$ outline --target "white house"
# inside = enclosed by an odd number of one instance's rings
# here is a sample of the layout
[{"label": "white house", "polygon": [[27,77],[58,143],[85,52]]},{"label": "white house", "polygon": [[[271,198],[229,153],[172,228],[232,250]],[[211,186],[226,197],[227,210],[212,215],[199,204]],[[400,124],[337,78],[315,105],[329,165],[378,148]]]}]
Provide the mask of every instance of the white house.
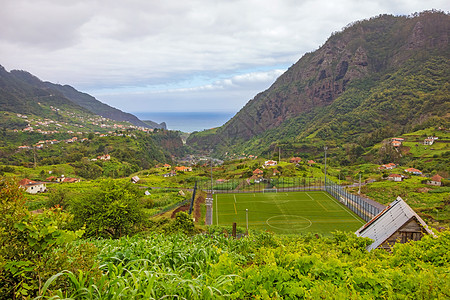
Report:
[{"label": "white house", "polygon": [[442,184],[442,179],[444,179],[444,178],[437,174],[435,175],[431,178],[431,179],[427,181],[427,184],[430,185],[441,186]]},{"label": "white house", "polygon": [[44,192],[46,191],[46,184],[43,182],[38,182],[30,180],[26,178],[19,181],[19,185],[20,187],[25,189],[27,193],[34,194]]},{"label": "white house", "polygon": [[432,145],[434,143],[434,139],[433,139],[428,138],[424,140],[423,144],[426,145]]},{"label": "white house", "polygon": [[386,178],[389,180],[398,182],[402,181],[404,176],[397,174],[391,174]]},{"label": "white house", "polygon": [[269,160],[267,162],[266,160],[264,165],[267,166],[275,166],[277,165],[277,161]]}]

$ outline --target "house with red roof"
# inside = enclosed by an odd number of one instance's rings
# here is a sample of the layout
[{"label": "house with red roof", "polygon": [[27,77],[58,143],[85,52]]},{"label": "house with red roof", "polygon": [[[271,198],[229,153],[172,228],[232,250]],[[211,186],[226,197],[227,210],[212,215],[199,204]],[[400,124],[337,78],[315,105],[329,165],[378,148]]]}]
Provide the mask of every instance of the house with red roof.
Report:
[{"label": "house with red roof", "polygon": [[401,182],[403,180],[404,176],[399,174],[390,174],[387,178],[387,179],[392,181]]},{"label": "house with red roof", "polygon": [[442,179],[444,179],[444,178],[437,174],[435,175],[429,180],[427,182],[428,185],[441,186],[442,184]]},{"label": "house with red roof", "polygon": [[254,176],[258,176],[259,177],[263,175],[263,171],[258,168],[259,169],[254,170],[253,173]]},{"label": "house with red roof", "polygon": [[19,182],[19,186],[24,189],[28,193],[33,194],[45,192],[47,190],[46,185],[44,182],[39,182],[27,179],[28,178],[25,178],[20,181]]},{"label": "house with red roof", "polygon": [[434,139],[432,138],[427,138],[426,140],[425,138],[423,144],[426,145],[433,145],[434,141]]},{"label": "house with red roof", "polygon": [[397,165],[394,163],[388,163],[390,164],[385,164],[380,166],[378,169],[382,170],[385,169],[390,170],[394,168],[396,168]]},{"label": "house with red roof", "polygon": [[391,143],[393,147],[400,147],[402,144],[402,142],[398,141],[392,141]]},{"label": "house with red roof", "polygon": [[190,172],[192,171],[192,167],[180,166],[178,166],[174,168],[176,169],[174,170],[179,171],[186,172]]},{"label": "house with red roof", "polygon": [[108,154],[104,154],[104,155],[99,156],[96,158],[102,160],[106,161],[111,159],[110,155]]},{"label": "house with red roof", "polygon": [[299,157],[293,157],[290,159],[290,163],[294,163],[297,164],[301,162],[303,160]]},{"label": "house with red roof", "polygon": [[422,175],[422,172],[420,170],[413,168],[409,168],[404,170],[406,171],[404,172],[410,173],[414,175]]},{"label": "house with red roof", "polygon": [[391,141],[404,142],[404,138],[392,138]]},{"label": "house with red roof", "polygon": [[266,160],[264,165],[267,166],[275,166],[277,165],[277,161],[269,160],[267,162]]}]

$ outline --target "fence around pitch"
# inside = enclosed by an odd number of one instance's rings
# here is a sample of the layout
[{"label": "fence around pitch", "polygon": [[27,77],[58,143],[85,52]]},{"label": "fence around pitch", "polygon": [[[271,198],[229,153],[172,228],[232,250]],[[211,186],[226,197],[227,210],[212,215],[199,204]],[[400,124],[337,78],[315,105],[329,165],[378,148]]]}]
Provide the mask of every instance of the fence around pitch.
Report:
[{"label": "fence around pitch", "polygon": [[[283,178],[261,179],[263,178],[254,180],[246,179],[234,179],[223,181],[216,181],[212,183],[212,192],[216,194],[221,193],[251,193],[266,192],[272,188],[278,192],[313,191],[326,191],[336,199],[346,206],[364,220],[369,221],[386,207],[385,206],[365,197],[358,195],[352,194],[347,191],[341,186],[326,178],[326,184],[324,178]],[[198,188],[211,193],[211,181],[203,181],[198,183]]]},{"label": "fence around pitch", "polygon": [[342,203],[364,220],[367,222],[383,210],[385,206],[374,201],[368,198],[363,197],[359,195],[352,194],[347,191],[341,186],[326,178],[325,190],[331,195]]},{"label": "fence around pitch", "polygon": [[[321,178],[280,178],[266,179],[260,178],[262,179],[232,179],[220,182],[217,181],[213,182],[212,189],[215,194],[220,193],[249,193],[266,192],[271,189],[284,192],[303,191],[324,190],[324,180]],[[198,188],[205,191],[211,192],[211,181],[202,181],[198,183]]]}]

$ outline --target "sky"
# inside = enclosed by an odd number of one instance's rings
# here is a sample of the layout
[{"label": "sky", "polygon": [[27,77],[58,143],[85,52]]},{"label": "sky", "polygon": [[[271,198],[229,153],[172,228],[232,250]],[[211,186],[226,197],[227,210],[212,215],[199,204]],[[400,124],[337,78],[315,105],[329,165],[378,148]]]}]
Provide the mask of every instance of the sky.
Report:
[{"label": "sky", "polygon": [[333,32],[340,31],[349,23],[383,14],[403,15],[433,9],[449,12],[450,1],[446,0],[207,0],[10,0],[0,0],[0,64],[9,71],[15,69],[28,71],[44,81],[70,85],[83,92],[87,92],[103,102],[127,112],[135,113],[150,112],[237,112],[258,93],[268,88],[277,78],[306,53],[314,51],[324,44]]}]

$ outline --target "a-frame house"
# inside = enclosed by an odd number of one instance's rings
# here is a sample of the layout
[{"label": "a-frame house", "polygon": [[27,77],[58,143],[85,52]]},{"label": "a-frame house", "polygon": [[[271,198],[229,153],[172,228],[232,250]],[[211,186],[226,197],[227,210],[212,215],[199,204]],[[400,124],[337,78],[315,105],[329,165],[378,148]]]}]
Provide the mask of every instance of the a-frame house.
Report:
[{"label": "a-frame house", "polygon": [[409,241],[416,241],[421,239],[424,235],[429,234],[434,235],[427,225],[407,204],[400,196],[385,209],[354,233],[361,237],[367,237],[375,241],[367,247],[368,252],[376,248],[380,248],[389,250],[395,243],[405,243]]}]

